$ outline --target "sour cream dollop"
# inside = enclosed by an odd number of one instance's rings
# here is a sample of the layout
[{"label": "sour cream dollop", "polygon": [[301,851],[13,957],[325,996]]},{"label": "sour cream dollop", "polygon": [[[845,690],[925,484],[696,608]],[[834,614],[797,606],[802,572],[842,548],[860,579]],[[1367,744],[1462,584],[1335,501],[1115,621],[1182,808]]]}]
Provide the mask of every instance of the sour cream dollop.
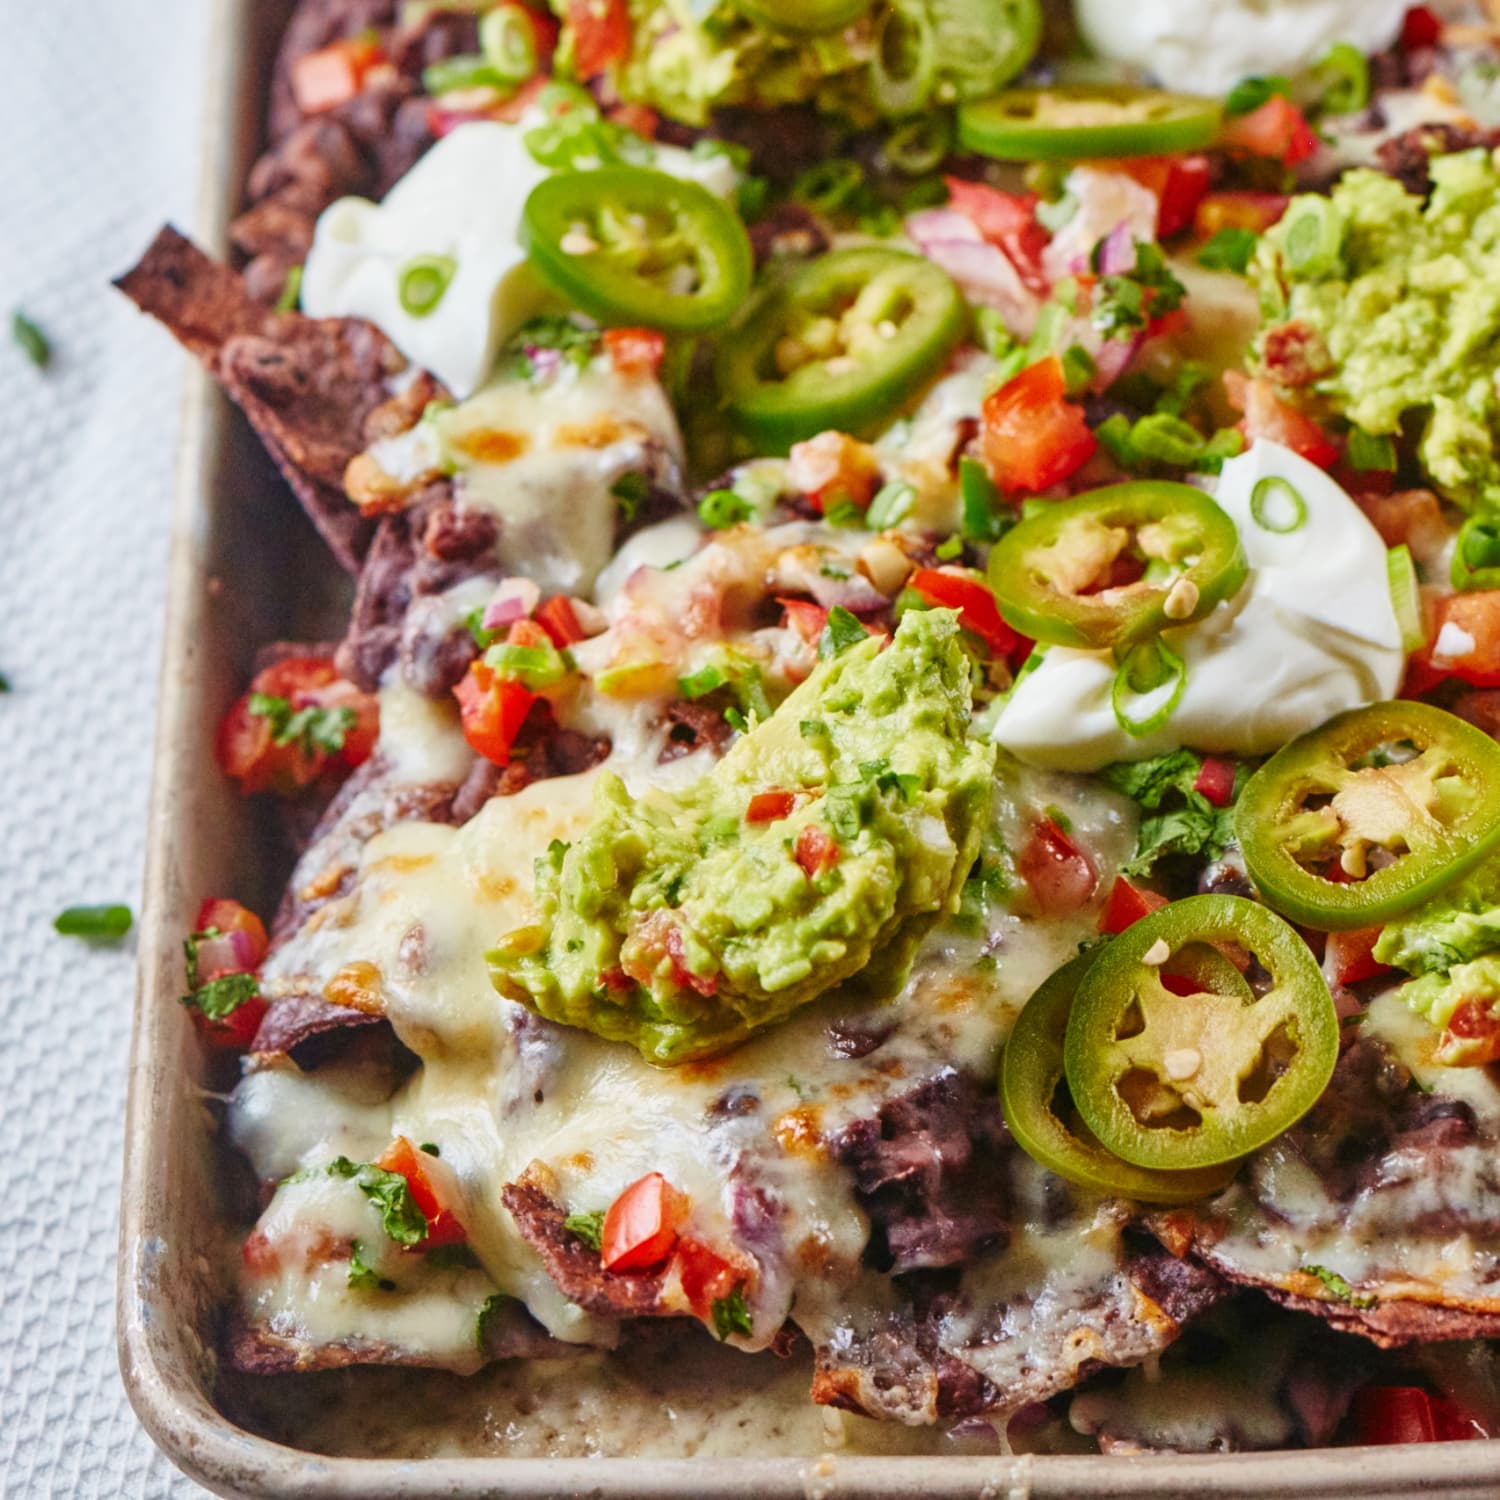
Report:
[{"label": "sour cream dollop", "polygon": [[1092,47],[1104,57],[1142,69],[1167,87],[1205,95],[1222,94],[1246,76],[1295,73],[1316,63],[1334,42],[1349,42],[1365,53],[1381,50],[1396,37],[1408,0],[1214,0],[1135,0],[1126,6],[1118,0],[1076,0],[1075,9],[1081,30]]},{"label": "sour cream dollop", "polygon": [[[533,188],[550,174],[528,151],[524,137],[535,120],[515,124],[480,120],[461,125],[435,144],[378,204],[356,196],[337,200],[320,215],[302,279],[302,308],[313,317],[359,316],[377,325],[413,363],[434,373],[460,400],[474,393],[491,373],[503,343],[526,320],[548,305],[548,293],[519,243],[523,207]],[[734,193],[739,175],[726,156],[643,145],[656,169],[697,181],[722,197]],[[402,307],[400,291],[403,269],[418,257],[445,257],[453,263],[453,276],[435,306],[419,316]]]},{"label": "sour cream dollop", "polygon": [[[1186,682],[1176,709],[1161,727],[1137,739],[1120,727],[1110,702],[1116,665],[1111,653],[1053,647],[1019,683],[996,723],[995,739],[1025,762],[1061,770],[1089,773],[1115,761],[1144,759],[1183,746],[1217,753],[1268,754],[1342,710],[1395,695],[1405,656],[1389,589],[1385,544],[1351,498],[1321,470],[1280,445],[1262,441],[1224,466],[1215,500],[1237,523],[1251,571],[1240,592],[1196,625],[1164,631],[1163,639],[1186,662]],[[1292,529],[1273,531],[1256,519],[1252,507],[1257,485],[1268,478],[1292,485],[1305,506],[1305,518]],[[1263,491],[1262,520],[1285,527],[1290,520]]]}]

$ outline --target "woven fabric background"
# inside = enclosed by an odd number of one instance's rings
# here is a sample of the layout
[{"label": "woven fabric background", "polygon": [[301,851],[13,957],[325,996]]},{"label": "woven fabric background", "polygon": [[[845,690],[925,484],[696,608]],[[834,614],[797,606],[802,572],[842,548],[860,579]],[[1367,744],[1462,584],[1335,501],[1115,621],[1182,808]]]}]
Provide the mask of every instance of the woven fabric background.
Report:
[{"label": "woven fabric background", "polygon": [[166,217],[191,226],[198,180],[208,6],[192,0],[0,0],[5,80],[0,99],[0,313],[8,336],[12,311],[22,307],[52,340],[53,365],[40,373],[5,336],[0,346],[0,668],[12,686],[0,704],[0,1138],[8,1142],[0,1172],[0,1494],[30,1500],[202,1496],[157,1453],[128,1408],[116,1365],[112,1308],[128,1032],[134,988],[134,939],[100,950],[54,935],[50,921],[67,904],[123,900],[139,911],[175,455],[187,360],[108,287]]}]

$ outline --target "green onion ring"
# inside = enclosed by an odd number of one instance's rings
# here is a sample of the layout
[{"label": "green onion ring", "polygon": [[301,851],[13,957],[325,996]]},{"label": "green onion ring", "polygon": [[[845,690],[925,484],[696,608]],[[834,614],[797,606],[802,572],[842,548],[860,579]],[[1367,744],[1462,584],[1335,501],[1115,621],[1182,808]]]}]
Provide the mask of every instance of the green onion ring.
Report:
[{"label": "green onion ring", "polygon": [[401,307],[412,317],[421,318],[429,316],[441,302],[456,272],[457,264],[453,257],[437,255],[417,256],[406,263],[398,274],[398,295]]},{"label": "green onion ring", "polygon": [[[1120,660],[1111,689],[1111,706],[1118,724],[1124,732],[1136,739],[1149,735],[1166,723],[1179,704],[1187,682],[1186,664],[1181,657],[1158,638],[1134,645]],[[1172,689],[1163,702],[1143,718],[1134,718],[1127,712],[1130,698],[1142,699],[1159,692],[1170,683]]]},{"label": "green onion ring", "polygon": [[[1307,521],[1308,513],[1306,502],[1300,492],[1287,480],[1279,476],[1268,476],[1258,480],[1251,492],[1250,507],[1252,518],[1262,529],[1275,534],[1291,534],[1301,529]],[[1278,502],[1292,506],[1292,514],[1289,521],[1284,516],[1278,520],[1271,510]]]}]

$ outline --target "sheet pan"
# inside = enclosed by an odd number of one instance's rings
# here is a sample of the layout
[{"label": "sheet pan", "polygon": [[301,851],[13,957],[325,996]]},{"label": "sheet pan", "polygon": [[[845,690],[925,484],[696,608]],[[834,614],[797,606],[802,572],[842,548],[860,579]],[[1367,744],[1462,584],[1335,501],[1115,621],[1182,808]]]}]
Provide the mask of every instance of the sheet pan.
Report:
[{"label": "sheet pan", "polygon": [[[1083,1496],[1207,1500],[1285,1496],[1372,1500],[1493,1500],[1500,1492],[1500,1443],[1183,1458],[956,1457],[691,1460],[459,1458],[403,1461],[322,1457],[279,1445],[234,1426],[212,1403],[216,1364],[213,1337],[224,1262],[211,1090],[180,994],[180,938],[204,892],[227,892],[263,909],[275,903],[273,842],[213,765],[212,727],[242,681],[256,644],[279,637],[310,639],[328,634],[341,606],[326,557],[239,417],[202,376],[194,376],[188,397],[175,513],[137,1004],[132,1051],[117,1293],[119,1357],[130,1400],[152,1437],[182,1469],[219,1495],[314,1500],[526,1500],[566,1496],[626,1500],[1048,1500]],[[287,12],[285,0],[203,0],[214,8],[200,219],[186,229],[219,255],[257,139],[271,54]],[[141,338],[163,336],[142,323]]]}]

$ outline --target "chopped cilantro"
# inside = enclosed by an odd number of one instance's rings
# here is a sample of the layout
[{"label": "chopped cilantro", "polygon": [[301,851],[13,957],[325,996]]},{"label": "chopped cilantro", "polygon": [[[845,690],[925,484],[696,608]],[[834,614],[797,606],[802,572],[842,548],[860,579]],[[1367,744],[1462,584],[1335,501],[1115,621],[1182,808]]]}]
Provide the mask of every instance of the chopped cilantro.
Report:
[{"label": "chopped cilantro", "polygon": [[1131,878],[1148,876],[1159,860],[1172,856],[1188,856],[1208,861],[1219,858],[1234,841],[1233,807],[1218,808],[1193,787],[1203,762],[1189,750],[1179,750],[1143,761],[1112,765],[1099,772],[1101,780],[1138,803],[1147,815],[1141,819],[1135,854],[1120,872]]},{"label": "chopped cilantro", "polygon": [[563,1224],[565,1229],[597,1253],[601,1247],[604,1210],[587,1212],[578,1211],[568,1214]]},{"label": "chopped cilantro", "polygon": [[536,355],[550,350],[561,356],[562,362],[580,368],[587,366],[599,351],[602,336],[599,329],[583,325],[566,316],[549,314],[533,318],[524,323],[507,342],[504,352],[507,368],[518,378],[532,380],[552,370],[552,361],[537,360]]},{"label": "chopped cilantro", "polygon": [[50,343],[39,327],[22,312],[16,309],[12,319],[12,336],[14,341],[38,369],[46,369],[50,363],[52,355]]},{"label": "chopped cilantro", "polygon": [[327,1166],[329,1175],[353,1179],[368,1199],[380,1209],[383,1227],[389,1238],[398,1243],[409,1246],[417,1244],[426,1237],[428,1229],[427,1218],[413,1200],[406,1177],[369,1164],[357,1164],[341,1156]]},{"label": "chopped cilantro", "polygon": [[1135,267],[1127,274],[1102,276],[1095,286],[1091,306],[1091,318],[1095,329],[1107,339],[1127,338],[1146,328],[1149,321],[1179,308],[1186,293],[1185,287],[1173,274],[1160,247],[1149,241],[1137,241]]},{"label": "chopped cilantro", "polygon": [[712,1316],[714,1328],[720,1340],[725,1340],[732,1334],[751,1335],[753,1328],[748,1308],[741,1288],[737,1287],[728,1296],[714,1300],[712,1307]]},{"label": "chopped cilantro", "polygon": [[271,729],[273,743],[278,746],[295,745],[309,758],[321,752],[333,755],[342,749],[349,730],[353,728],[357,717],[353,708],[346,705],[329,708],[312,704],[295,710],[287,698],[253,691],[249,696],[249,713],[267,719]]},{"label": "chopped cilantro", "polygon": [[180,1003],[197,1010],[209,1021],[223,1021],[248,1002],[258,997],[260,993],[258,981],[253,974],[236,973],[223,975],[193,989],[191,993],[182,997]]},{"label": "chopped cilantro", "polygon": [[390,1291],[395,1290],[395,1283],[381,1276],[362,1259],[362,1248],[359,1242],[355,1241],[352,1247],[348,1272],[347,1283],[350,1288],[371,1291],[375,1290]]},{"label": "chopped cilantro", "polygon": [[1259,239],[1255,232],[1246,228],[1232,226],[1219,229],[1199,251],[1197,257],[1199,264],[1210,269],[1228,270],[1240,274],[1245,274]]},{"label": "chopped cilantro", "polygon": [[868,633],[857,617],[841,606],[836,605],[830,610],[827,622],[818,644],[818,657],[824,660],[834,658],[850,647],[867,638]]},{"label": "chopped cilantro", "polygon": [[485,1353],[491,1330],[501,1314],[506,1304],[512,1300],[505,1293],[494,1293],[487,1298],[476,1319],[475,1344],[481,1353]]},{"label": "chopped cilantro", "polygon": [[1349,1282],[1337,1272],[1318,1264],[1308,1264],[1300,1267],[1301,1271],[1317,1278],[1336,1299],[1356,1309],[1369,1309],[1377,1304],[1378,1298],[1355,1293]]},{"label": "chopped cilantro", "polygon": [[651,484],[646,475],[638,471],[630,471],[620,476],[611,487],[611,494],[618,501],[622,518],[628,522],[636,518],[651,495]]},{"label": "chopped cilantro", "polygon": [[865,525],[865,511],[850,499],[842,496],[824,507],[824,519],[831,527],[861,527]]}]

